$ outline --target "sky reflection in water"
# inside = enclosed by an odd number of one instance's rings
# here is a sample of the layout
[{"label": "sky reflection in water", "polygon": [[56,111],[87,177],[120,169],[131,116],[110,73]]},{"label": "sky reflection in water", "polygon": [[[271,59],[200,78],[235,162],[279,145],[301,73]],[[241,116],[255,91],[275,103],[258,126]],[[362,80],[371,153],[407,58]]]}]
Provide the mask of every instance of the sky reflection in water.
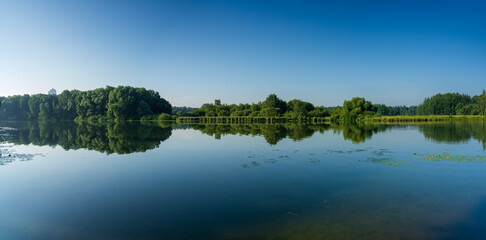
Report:
[{"label": "sky reflection in water", "polygon": [[[485,235],[486,191],[482,185],[485,181],[484,142],[486,132],[483,123],[357,126],[248,125],[244,126],[219,125],[179,126],[145,124],[106,124],[102,125],[62,123],[0,123],[1,127],[11,127],[1,131],[2,159],[6,159],[4,153],[32,156],[31,161],[4,161],[0,169],[0,238],[5,239],[308,239],[480,239]],[[429,161],[432,156],[442,156]]]}]

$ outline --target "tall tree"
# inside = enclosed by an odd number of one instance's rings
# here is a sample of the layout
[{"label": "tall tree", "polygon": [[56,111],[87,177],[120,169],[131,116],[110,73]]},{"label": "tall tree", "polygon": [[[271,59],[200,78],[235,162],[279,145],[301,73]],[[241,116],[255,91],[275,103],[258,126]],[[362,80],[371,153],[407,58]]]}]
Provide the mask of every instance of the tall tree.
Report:
[{"label": "tall tree", "polygon": [[270,94],[262,104],[263,109],[268,108],[276,108],[280,109],[277,111],[281,114],[285,112],[286,112],[286,102],[278,98],[276,94]]},{"label": "tall tree", "polygon": [[480,111],[481,116],[482,115],[486,115],[486,91],[484,88],[483,91],[481,95],[479,96],[478,103]]}]

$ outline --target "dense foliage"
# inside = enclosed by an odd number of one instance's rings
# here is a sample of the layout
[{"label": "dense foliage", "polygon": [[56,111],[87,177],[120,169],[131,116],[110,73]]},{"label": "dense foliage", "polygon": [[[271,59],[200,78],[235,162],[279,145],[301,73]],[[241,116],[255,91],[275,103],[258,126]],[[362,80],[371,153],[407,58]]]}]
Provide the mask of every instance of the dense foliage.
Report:
[{"label": "dense foliage", "polygon": [[187,113],[183,116],[202,117],[281,117],[289,119],[297,119],[317,117],[317,118],[330,117],[334,120],[345,119],[354,120],[359,116],[407,116],[416,115],[417,111],[417,106],[388,106],[381,104],[374,105],[362,98],[356,97],[348,101],[344,101],[343,106],[329,107],[319,106],[315,106],[311,103],[296,99],[291,100],[287,102],[278,98],[275,94],[270,94],[265,101],[251,104],[221,104],[221,100],[215,100],[215,104],[209,103],[203,104],[200,108]]},{"label": "dense foliage", "polygon": [[486,115],[486,92],[484,89],[482,94],[471,98],[470,96],[465,94],[453,93],[437,94],[431,97],[425,99],[423,103],[417,107],[417,115]]},{"label": "dense foliage", "polygon": [[173,106],[172,109],[172,113],[173,115],[182,116],[191,116],[191,112],[192,112],[199,109],[197,108],[184,106],[182,107],[177,107]]},{"label": "dense foliage", "polygon": [[0,97],[0,120],[48,120],[52,119],[63,120],[100,120],[109,119],[132,120],[157,120],[161,121],[174,120],[179,116],[237,118],[242,117],[272,119],[278,118],[302,121],[330,117],[331,121],[344,123],[360,121],[365,118],[380,116],[447,115],[486,115],[486,90],[480,95],[472,97],[466,94],[452,93],[438,94],[425,99],[423,103],[418,106],[386,106],[382,104],[374,104],[360,97],[355,97],[350,100],[345,100],[342,106],[334,107],[315,106],[311,103],[297,99],[291,100],[287,102],[279,98],[275,94],[271,94],[262,102],[247,104],[223,104],[218,98],[212,103],[203,104],[200,108],[178,107],[173,107],[155,91],[125,86],[113,87],[109,86],[88,91],[66,90],[58,95],[53,94],[19,95],[7,97]]},{"label": "dense foliage", "polygon": [[374,111],[373,105],[370,101],[366,101],[363,97],[355,97],[350,100],[344,100],[343,107],[339,110],[334,111],[332,117],[331,115],[331,120],[335,122],[348,123],[355,122],[365,117],[370,117],[376,115],[376,111]]},{"label": "dense foliage", "polygon": [[144,88],[135,88],[127,86],[112,87],[108,86],[105,88],[99,88],[94,90],[86,91],[73,90],[71,91],[66,90],[58,95],[37,94],[33,95],[19,95],[7,97],[2,100],[2,106],[0,109],[0,120],[71,120],[75,119],[80,120],[87,119],[91,120],[104,119],[118,119],[122,120],[139,119],[147,115],[157,115],[163,113],[171,113],[172,107],[166,100],[160,97],[159,93],[152,90],[147,90]]},{"label": "dense foliage", "polygon": [[248,104],[222,104],[220,100],[216,99],[214,103],[208,103],[204,104],[197,110],[191,112],[191,115],[195,117],[213,117],[217,116],[222,117],[242,117],[246,116],[253,117],[280,117],[293,118],[316,117],[323,117],[330,116],[330,111],[322,106],[316,107],[311,103],[296,99],[286,102],[278,97],[274,94],[270,94],[263,102]]},{"label": "dense foliage", "polygon": [[403,106],[387,106],[383,104],[374,104],[374,109],[376,113],[382,116],[412,116],[417,115],[417,106],[409,106],[411,107]]}]

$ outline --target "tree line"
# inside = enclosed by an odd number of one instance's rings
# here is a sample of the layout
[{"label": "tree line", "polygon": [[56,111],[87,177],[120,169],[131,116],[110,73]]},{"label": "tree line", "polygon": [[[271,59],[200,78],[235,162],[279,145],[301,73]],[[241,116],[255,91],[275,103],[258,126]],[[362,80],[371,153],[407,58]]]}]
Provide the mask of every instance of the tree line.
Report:
[{"label": "tree line", "polygon": [[342,106],[329,107],[315,106],[311,103],[298,99],[287,101],[282,100],[275,94],[271,94],[263,101],[257,103],[223,104],[218,98],[212,103],[205,103],[200,108],[182,107],[172,107],[170,103],[160,96],[156,91],[126,86],[112,87],[109,86],[88,91],[66,90],[58,95],[39,94],[31,95],[18,95],[0,99],[0,120],[95,120],[99,121],[112,119],[129,120],[174,120],[179,116],[202,117],[229,117],[274,118],[295,119],[328,118],[334,122],[353,122],[364,118],[382,116],[446,115],[486,115],[486,90],[480,95],[471,97],[465,94],[453,93],[438,94],[427,98],[418,106],[388,106],[381,104],[373,104],[361,97],[355,97],[350,100],[345,100]]},{"label": "tree line", "polygon": [[311,103],[297,99],[294,99],[287,102],[279,98],[275,94],[271,94],[262,102],[247,104],[222,104],[220,100],[216,99],[214,103],[205,103],[198,109],[185,113],[185,116],[200,117],[281,117],[289,119],[320,117],[329,117],[334,121],[352,121],[360,118],[382,116],[404,116],[427,115],[486,115],[486,92],[484,89],[482,94],[471,97],[465,94],[453,93],[437,94],[431,97],[426,98],[420,106],[387,106],[383,104],[373,104],[361,97],[355,97],[350,100],[345,100],[342,106],[329,107],[319,106],[315,106]]},{"label": "tree line", "polygon": [[163,113],[170,114],[172,110],[171,104],[160,96],[158,92],[141,88],[136,88],[128,86],[124,86],[114,87],[109,86],[88,91],[70,90],[65,90],[60,94],[56,95],[50,94],[18,95],[1,98],[0,116],[0,120],[98,120],[113,119],[128,120],[139,119],[145,116],[157,115]]},{"label": "tree line", "polygon": [[213,103],[205,103],[200,108],[186,114],[185,116],[198,117],[235,117],[274,118],[297,119],[323,118],[328,117],[333,121],[355,121],[358,117],[383,115],[384,116],[411,115],[415,115],[417,107],[415,106],[408,107],[404,106],[386,106],[382,104],[373,105],[370,101],[366,101],[364,98],[356,97],[349,100],[345,100],[342,106],[329,107],[319,106],[315,106],[311,103],[297,99],[293,99],[287,102],[279,98],[275,94],[271,94],[262,102],[247,104],[222,104],[220,100],[216,99]]},{"label": "tree line", "polygon": [[330,116],[331,112],[330,110],[322,106],[318,106],[316,107],[311,103],[296,99],[291,100],[287,102],[279,98],[275,94],[271,94],[262,102],[254,103],[250,104],[246,103],[236,104],[222,104],[221,100],[217,99],[212,103],[204,103],[199,109],[192,111],[190,115],[194,117],[242,117],[246,116],[251,117],[285,117],[289,118],[304,117],[323,117]]},{"label": "tree line", "polygon": [[453,93],[437,94],[431,97],[426,98],[422,104],[418,106],[417,111],[417,115],[486,115],[486,91],[483,90],[482,94],[471,97],[466,94]]}]

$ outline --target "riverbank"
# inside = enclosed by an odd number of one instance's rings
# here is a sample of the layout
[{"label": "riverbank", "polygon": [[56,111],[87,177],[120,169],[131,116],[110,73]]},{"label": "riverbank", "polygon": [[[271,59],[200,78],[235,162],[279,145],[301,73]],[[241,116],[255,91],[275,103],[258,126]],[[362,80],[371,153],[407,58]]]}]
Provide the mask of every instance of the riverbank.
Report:
[{"label": "riverbank", "polygon": [[386,122],[436,122],[459,121],[486,121],[486,116],[480,115],[423,115],[421,116],[386,116],[366,118],[364,121],[373,123]]},{"label": "riverbank", "polygon": [[329,117],[304,117],[296,118],[274,117],[259,117],[241,116],[236,117],[177,117],[176,122],[186,124],[196,123],[211,124],[242,124],[265,123],[308,123],[317,124],[330,123],[331,121]]}]

